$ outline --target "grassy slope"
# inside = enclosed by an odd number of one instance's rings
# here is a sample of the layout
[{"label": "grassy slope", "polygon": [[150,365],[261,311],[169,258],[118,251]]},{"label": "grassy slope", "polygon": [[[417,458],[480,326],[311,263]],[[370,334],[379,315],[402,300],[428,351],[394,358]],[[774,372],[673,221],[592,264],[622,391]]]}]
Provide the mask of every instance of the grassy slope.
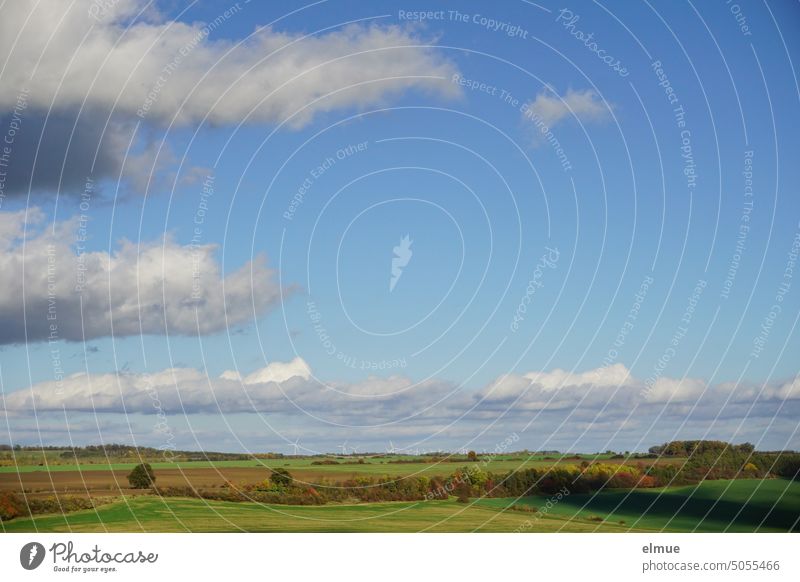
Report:
[{"label": "grassy slope", "polygon": [[[704,482],[700,485],[656,490],[613,491],[595,495],[569,495],[549,509],[549,514],[569,519],[599,517],[608,522],[623,520],[628,527],[675,531],[733,532],[772,531],[800,531],[798,524],[800,517],[800,483],[781,479],[762,480],[749,479],[732,481],[726,480]],[[543,509],[547,500],[542,498],[522,498],[517,504],[530,505]],[[508,504],[508,500],[490,499],[480,503],[499,507]]]},{"label": "grassy slope", "polygon": [[[733,521],[729,531],[787,531],[800,515],[800,483],[778,480],[710,481],[696,487],[674,488],[662,491],[647,490],[630,492],[614,491],[592,496],[569,495],[538,519],[534,513],[502,510],[513,501],[506,499],[482,500],[467,507],[452,501],[347,505],[331,505],[319,507],[267,506],[250,503],[209,502],[191,499],[143,497],[131,498],[93,510],[73,513],[67,516],[53,515],[14,520],[3,524],[8,532],[53,531],[337,531],[513,531],[521,527],[525,531],[627,531],[634,528],[641,530],[697,531],[722,531]],[[547,498],[524,498],[519,503],[543,508]],[[706,512],[718,498],[719,503],[709,516],[703,519]],[[606,521],[602,523],[587,520],[592,516],[602,516]],[[738,518],[733,518],[752,494],[752,499],[747,503]],[[625,519],[625,526],[614,523]],[[766,524],[758,528],[763,518]]]},{"label": "grassy slope", "polygon": [[[408,532],[426,531],[451,532],[488,531],[512,531],[521,526],[530,517],[519,512],[500,512],[494,508],[478,506],[466,507],[452,500],[414,503],[382,503],[312,507],[284,506],[264,506],[252,503],[206,502],[202,500],[174,498],[162,500],[154,497],[139,497],[88,511],[77,512],[64,517],[59,515],[41,516],[34,519],[14,520],[5,524],[7,532],[95,532],[99,531],[122,532],[242,531],[259,532]],[[539,531],[555,531],[565,526],[565,531],[589,531],[595,528],[595,523],[567,523],[556,517],[540,524]]]}]

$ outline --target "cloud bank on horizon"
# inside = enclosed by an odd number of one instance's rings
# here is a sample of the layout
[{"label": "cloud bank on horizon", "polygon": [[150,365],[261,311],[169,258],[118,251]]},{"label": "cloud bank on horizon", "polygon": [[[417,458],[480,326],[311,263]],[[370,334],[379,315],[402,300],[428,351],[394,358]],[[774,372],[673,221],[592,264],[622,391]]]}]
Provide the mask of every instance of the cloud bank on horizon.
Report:
[{"label": "cloud bank on horizon", "polygon": [[[453,382],[431,379],[416,383],[405,376],[371,377],[356,383],[320,381],[300,356],[288,362],[273,362],[243,377],[237,371],[227,371],[214,378],[195,368],[173,368],[151,373],[74,374],[60,381],[42,382],[4,396],[4,413],[18,415],[67,412],[112,415],[152,415],[156,401],[159,408],[189,416],[257,414],[272,418],[278,417],[315,419],[310,424],[333,429],[326,437],[318,435],[321,450],[331,450],[341,431],[357,438],[413,438],[418,441],[457,429],[479,431],[484,424],[499,418],[500,422],[490,433],[525,431],[531,426],[568,427],[578,432],[571,445],[590,437],[599,443],[613,435],[629,440],[650,433],[658,423],[672,427],[677,420],[690,427],[711,423],[716,433],[740,439],[752,437],[752,430],[741,425],[744,413],[750,422],[790,419],[800,411],[800,379],[760,385],[728,382],[711,385],[700,379],[661,377],[651,383],[635,377],[621,363],[576,374],[565,370],[502,375],[478,391],[469,391]],[[649,440],[657,440],[665,431],[657,429]],[[553,437],[562,444],[565,437],[553,431]],[[668,438],[679,438],[682,429],[677,429]],[[302,433],[296,427],[289,432],[301,437]],[[639,441],[639,447],[652,443]]]}]

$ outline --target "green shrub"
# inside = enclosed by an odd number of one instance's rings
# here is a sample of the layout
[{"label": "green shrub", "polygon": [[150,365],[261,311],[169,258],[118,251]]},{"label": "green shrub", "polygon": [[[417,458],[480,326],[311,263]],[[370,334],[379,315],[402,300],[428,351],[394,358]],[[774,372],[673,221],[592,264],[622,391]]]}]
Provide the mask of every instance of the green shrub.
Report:
[{"label": "green shrub", "polygon": [[136,465],[128,476],[128,480],[131,488],[138,489],[146,489],[154,486],[156,478],[151,465],[147,463]]},{"label": "green shrub", "polygon": [[286,469],[282,468],[273,469],[270,480],[274,485],[281,487],[289,487],[293,484],[293,479],[290,473]]}]

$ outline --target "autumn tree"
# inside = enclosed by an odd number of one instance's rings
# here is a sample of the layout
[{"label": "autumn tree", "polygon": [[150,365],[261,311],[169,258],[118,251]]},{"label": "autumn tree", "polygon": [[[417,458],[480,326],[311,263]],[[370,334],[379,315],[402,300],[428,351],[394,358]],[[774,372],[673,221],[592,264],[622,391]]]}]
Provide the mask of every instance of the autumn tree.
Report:
[{"label": "autumn tree", "polygon": [[293,482],[293,478],[287,470],[283,468],[275,468],[270,476],[270,480],[274,485],[282,487],[287,487],[291,486]]},{"label": "autumn tree", "polygon": [[460,503],[468,503],[470,498],[471,488],[469,483],[465,481],[461,481],[456,488],[457,500]]},{"label": "autumn tree", "polygon": [[156,478],[153,469],[149,463],[144,463],[136,466],[127,477],[131,488],[138,489],[146,489],[154,486]]},{"label": "autumn tree", "polygon": [[16,493],[9,491],[0,492],[0,521],[6,521],[25,514],[25,505],[23,501]]}]

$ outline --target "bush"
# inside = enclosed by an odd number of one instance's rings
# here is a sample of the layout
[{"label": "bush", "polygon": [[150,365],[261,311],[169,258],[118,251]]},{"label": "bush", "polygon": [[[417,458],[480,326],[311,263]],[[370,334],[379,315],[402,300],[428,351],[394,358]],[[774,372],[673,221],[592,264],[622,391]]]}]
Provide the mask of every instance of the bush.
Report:
[{"label": "bush", "polygon": [[275,485],[281,487],[289,487],[293,484],[293,479],[290,473],[286,469],[282,468],[273,469],[272,475],[271,473],[270,477],[270,481]]},{"label": "bush", "polygon": [[776,475],[796,480],[800,480],[800,455],[796,454],[791,454],[781,453],[775,461],[773,471]]},{"label": "bush", "polygon": [[143,463],[136,466],[127,477],[131,488],[138,489],[146,489],[154,486],[156,478],[151,465],[147,463]]},{"label": "bush", "polygon": [[96,506],[91,499],[86,497],[72,496],[49,496],[42,498],[29,498],[28,505],[30,514],[41,514],[54,513],[65,514],[71,512],[94,508]]},{"label": "bush", "polygon": [[456,489],[457,493],[457,501],[460,503],[468,503],[470,498],[471,489],[469,484],[465,482],[461,482]]},{"label": "bush", "polygon": [[0,521],[5,521],[27,514],[26,508],[23,499],[14,492],[7,491],[3,492],[0,492]]}]

